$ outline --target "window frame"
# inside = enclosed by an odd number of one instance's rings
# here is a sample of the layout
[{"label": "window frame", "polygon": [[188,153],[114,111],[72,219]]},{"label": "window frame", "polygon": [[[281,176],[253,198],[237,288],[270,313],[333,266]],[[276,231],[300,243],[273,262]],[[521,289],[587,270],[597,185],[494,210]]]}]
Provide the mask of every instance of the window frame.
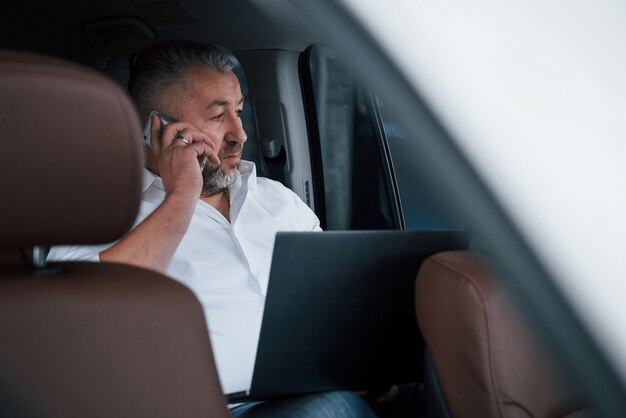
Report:
[{"label": "window frame", "polygon": [[[322,147],[313,81],[313,76],[310,70],[312,51],[318,44],[312,44],[300,54],[299,67],[299,73],[308,138],[312,174],[312,193],[315,206],[315,212],[319,219],[322,229],[327,229],[327,216],[324,173],[324,164],[322,154]],[[391,213],[391,228],[397,230],[405,230],[405,225],[399,191],[390,151],[379,106],[378,100],[371,90],[362,86],[357,78],[356,85],[360,87],[364,93],[367,110],[370,117],[383,172],[388,201]]]}]

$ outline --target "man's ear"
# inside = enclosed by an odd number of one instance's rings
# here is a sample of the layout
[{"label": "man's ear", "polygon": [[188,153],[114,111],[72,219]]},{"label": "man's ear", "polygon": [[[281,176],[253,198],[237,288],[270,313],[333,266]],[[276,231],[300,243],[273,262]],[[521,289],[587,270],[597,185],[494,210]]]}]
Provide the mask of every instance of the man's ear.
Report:
[{"label": "man's ear", "polygon": [[149,170],[155,174],[160,175],[158,161],[154,148],[150,147],[144,146],[144,166]]}]

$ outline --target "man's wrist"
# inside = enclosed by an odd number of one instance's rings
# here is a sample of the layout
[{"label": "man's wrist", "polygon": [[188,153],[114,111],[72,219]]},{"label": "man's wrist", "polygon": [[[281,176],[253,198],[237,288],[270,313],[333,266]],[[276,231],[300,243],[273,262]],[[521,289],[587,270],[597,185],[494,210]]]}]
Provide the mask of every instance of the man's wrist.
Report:
[{"label": "man's wrist", "polygon": [[175,205],[180,206],[180,205],[184,206],[195,207],[196,201],[200,198],[200,193],[190,190],[174,190],[176,191],[166,192],[166,196],[164,202],[168,202]]}]

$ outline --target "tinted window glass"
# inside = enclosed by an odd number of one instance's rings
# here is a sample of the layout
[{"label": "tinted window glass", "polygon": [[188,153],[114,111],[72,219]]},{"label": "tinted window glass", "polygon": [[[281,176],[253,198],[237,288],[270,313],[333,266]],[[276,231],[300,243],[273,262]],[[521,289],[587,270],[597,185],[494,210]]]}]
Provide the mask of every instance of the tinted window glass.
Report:
[{"label": "tinted window glass", "polygon": [[384,121],[383,126],[388,143],[392,160],[402,207],[406,229],[421,230],[454,228],[459,227],[446,217],[443,210],[434,203],[441,200],[437,195],[440,191],[432,187],[433,182],[426,178],[427,169],[417,170],[415,155],[415,150],[411,143],[419,139],[407,137],[400,125],[395,122],[392,114],[386,110],[384,103],[379,103],[379,108]]},{"label": "tinted window glass", "polygon": [[317,45],[308,50],[308,69],[311,83],[311,91],[308,99],[309,124],[316,123],[315,129],[311,130],[312,146],[317,148],[318,161],[312,161],[316,171],[316,189],[323,183],[322,195],[324,201],[323,210],[317,211],[326,229],[390,229],[395,227],[385,166],[383,162],[377,119],[370,95],[357,85],[354,78],[332,54]]}]

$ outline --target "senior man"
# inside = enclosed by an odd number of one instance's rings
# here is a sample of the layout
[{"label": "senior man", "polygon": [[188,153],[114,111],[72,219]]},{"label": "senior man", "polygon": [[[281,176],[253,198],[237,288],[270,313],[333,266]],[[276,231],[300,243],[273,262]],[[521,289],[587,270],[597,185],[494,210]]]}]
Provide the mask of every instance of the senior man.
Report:
[{"label": "senior man", "polygon": [[[254,163],[240,159],[246,138],[240,117],[244,104],[239,82],[233,71],[233,63],[228,54],[214,45],[179,40],[156,43],[138,54],[131,71],[129,90],[137,105],[141,116],[150,125],[146,133],[146,166],[141,208],[134,228],[119,241],[109,246],[54,247],[48,259],[83,259],[131,264],[159,271],[187,285],[196,295],[203,305],[220,380],[225,394],[250,386],[268,282],[274,239],[277,231],[320,231],[318,218],[294,193],[277,182],[256,176]],[[331,392],[325,394],[300,396],[288,400],[230,406],[234,417],[285,416],[336,417],[352,416],[367,417],[376,415],[360,397],[350,392]]]}]

